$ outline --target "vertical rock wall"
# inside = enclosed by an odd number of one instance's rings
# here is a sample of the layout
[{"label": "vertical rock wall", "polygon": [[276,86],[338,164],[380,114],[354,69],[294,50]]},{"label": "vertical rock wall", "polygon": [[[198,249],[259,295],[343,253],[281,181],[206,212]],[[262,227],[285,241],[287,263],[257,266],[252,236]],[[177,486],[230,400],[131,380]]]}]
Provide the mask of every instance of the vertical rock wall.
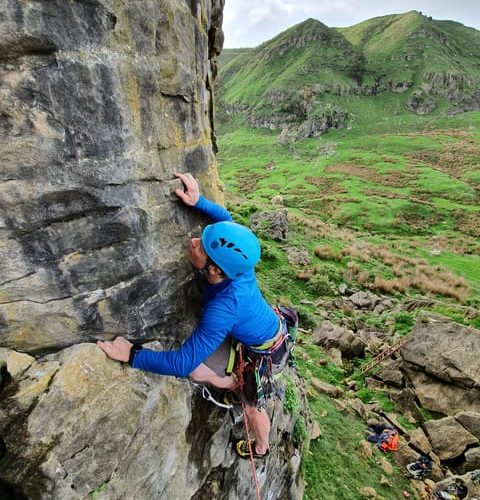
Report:
[{"label": "vertical rock wall", "polygon": [[[91,341],[120,334],[139,340],[160,339],[160,349],[182,341],[189,333],[194,320],[186,296],[191,270],[183,256],[191,234],[200,230],[201,219],[176,200],[173,171],[192,171],[201,181],[203,193],[218,199],[211,89],[216,72],[216,57],[222,43],[222,0],[0,0],[0,498],[33,499],[148,499],[183,500],[255,498],[249,463],[236,459],[228,442],[243,435],[242,425],[232,426],[228,413],[205,401],[187,381],[143,373],[110,360]],[[267,461],[257,467],[263,498],[294,499],[302,496],[297,488],[300,453],[290,438],[295,420],[277,403],[268,405],[273,421],[271,437],[274,447]]]},{"label": "vertical rock wall", "polygon": [[185,246],[196,220],[174,197],[174,171],[190,170],[202,180],[204,192],[215,198],[216,177],[213,135],[211,86],[216,70],[216,57],[222,46],[222,0],[66,0],[38,1],[2,0],[0,18],[0,236],[0,345],[31,352],[58,348],[115,332],[142,339],[182,331],[191,319],[184,309],[184,289],[190,270],[184,259]]}]

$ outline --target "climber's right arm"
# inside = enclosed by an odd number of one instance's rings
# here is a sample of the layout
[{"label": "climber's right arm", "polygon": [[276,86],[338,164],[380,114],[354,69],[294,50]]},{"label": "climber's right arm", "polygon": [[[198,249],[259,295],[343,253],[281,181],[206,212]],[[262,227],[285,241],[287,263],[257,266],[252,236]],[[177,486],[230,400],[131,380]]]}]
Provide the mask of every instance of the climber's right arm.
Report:
[{"label": "climber's right arm", "polygon": [[179,189],[175,190],[176,195],[187,205],[193,207],[203,213],[214,222],[232,221],[232,218],[229,212],[223,207],[207,199],[202,195],[200,193],[198,183],[195,179],[192,174],[188,173],[184,174],[178,173],[174,173],[183,183],[185,187],[185,190]]}]

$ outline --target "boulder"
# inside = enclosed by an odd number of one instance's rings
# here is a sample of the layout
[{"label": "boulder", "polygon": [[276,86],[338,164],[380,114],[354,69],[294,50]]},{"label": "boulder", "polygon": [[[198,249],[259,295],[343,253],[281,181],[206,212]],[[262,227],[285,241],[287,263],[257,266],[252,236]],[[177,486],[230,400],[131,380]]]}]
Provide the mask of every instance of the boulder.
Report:
[{"label": "boulder", "polygon": [[418,460],[421,455],[410,447],[407,441],[404,436],[399,435],[399,446],[397,451],[392,455],[395,462],[401,471],[406,471],[406,466],[410,463]]},{"label": "boulder", "polygon": [[408,432],[409,445],[420,451],[422,454],[427,455],[432,451],[432,447],[427,437],[424,432],[421,428],[418,428]]},{"label": "boulder", "polygon": [[379,315],[386,311],[387,311],[391,310],[394,306],[393,302],[391,300],[387,299],[382,299],[382,301],[376,304],[373,309],[373,313]]},{"label": "boulder", "polygon": [[386,341],[387,334],[373,330],[367,329],[361,328],[363,329],[358,329],[356,333],[366,345],[371,353],[374,354],[380,353],[384,349],[386,349],[389,345]]},{"label": "boulder", "polygon": [[366,377],[365,379],[365,383],[367,387],[375,390],[379,389],[383,390],[385,388],[385,384],[380,380],[377,379],[373,377]]},{"label": "boulder", "polygon": [[271,202],[273,205],[277,205],[282,206],[284,205],[284,200],[282,196],[280,195],[276,195],[272,197]]},{"label": "boulder", "polygon": [[[380,485],[384,487],[392,487],[392,485],[388,479],[382,473],[380,480]],[[379,497],[382,498],[384,497]]]},{"label": "boulder", "polygon": [[326,354],[327,356],[330,360],[332,362],[336,365],[341,367],[343,364],[342,352],[337,348],[333,347],[326,349]]},{"label": "boulder", "polygon": [[376,376],[388,385],[392,385],[396,387],[403,387],[403,375],[401,371],[402,361],[398,360],[387,359],[380,364]]},{"label": "boulder", "polygon": [[383,300],[381,298],[370,292],[366,291],[360,291],[353,294],[349,297],[349,301],[358,309],[369,310],[373,310],[375,306]]},{"label": "boulder", "polygon": [[285,247],[285,252],[286,250],[288,262],[292,265],[296,265],[305,266],[311,263],[310,256],[307,248],[303,248],[289,247]]},{"label": "boulder", "polygon": [[391,463],[389,462],[385,456],[382,456],[379,461],[379,465],[382,470],[387,474],[389,475],[393,474],[393,467]]},{"label": "boulder", "polygon": [[464,428],[472,434],[478,439],[480,439],[480,413],[474,412],[468,411],[470,412],[464,412],[458,413],[455,417],[461,424]]},{"label": "boulder", "polygon": [[411,410],[416,408],[416,403],[417,397],[414,391],[410,388],[400,389],[391,388],[387,391],[390,398],[394,403],[397,410],[398,411],[405,415],[410,414],[411,416]]},{"label": "boulder", "polygon": [[432,489],[432,492],[435,493],[442,491],[448,491],[449,486],[454,486],[459,484],[464,485],[468,488],[468,494],[467,498],[472,499],[480,496],[480,470],[472,471],[462,475],[452,475],[440,481],[435,483]]},{"label": "boulder", "polygon": [[326,348],[336,348],[340,350],[343,356],[352,358],[353,357],[359,357],[363,354],[364,348],[364,344],[360,338],[347,328],[335,325],[329,321],[323,321],[319,326],[315,328],[312,334],[312,339],[315,344],[320,345]]},{"label": "boulder", "polygon": [[469,449],[465,452],[465,462],[464,467],[465,471],[469,471],[480,470],[480,447],[477,447]]},{"label": "boulder", "polygon": [[25,372],[32,364],[35,360],[34,357],[27,354],[9,350],[8,354],[6,356],[6,367],[8,372],[13,379],[17,378]]},{"label": "boulder", "polygon": [[252,230],[260,234],[265,235],[274,240],[281,241],[288,239],[288,213],[286,209],[280,209],[282,210],[277,210],[265,212],[258,212],[251,215],[250,220]]},{"label": "boulder", "polygon": [[362,439],[364,440],[361,440],[356,450],[356,451],[360,458],[366,461],[373,456],[373,450],[371,444],[371,443],[366,440]]},{"label": "boulder", "polygon": [[410,380],[422,405],[429,410],[446,415],[453,415],[463,411],[469,411],[480,412],[480,374],[478,356],[480,349],[480,331],[458,324],[447,318],[437,314],[429,313],[424,313],[418,319],[412,331],[412,339],[405,345],[399,351],[404,363],[404,371]]},{"label": "boulder", "polygon": [[363,403],[361,399],[357,398],[348,401],[348,406],[361,418],[365,420],[367,419],[368,415],[368,411],[365,404]]},{"label": "boulder", "polygon": [[431,480],[435,481],[439,481],[443,480],[446,474],[442,468],[440,460],[433,452],[430,455],[433,461],[433,464],[432,471],[429,476]]},{"label": "boulder", "polygon": [[375,499],[379,498],[378,495],[377,491],[372,487],[370,487],[366,486],[359,489],[359,494],[364,498]]},{"label": "boulder", "polygon": [[310,434],[310,438],[312,441],[317,439],[321,437],[322,435],[322,431],[317,421],[314,421],[312,427]]},{"label": "boulder", "polygon": [[318,393],[322,394],[326,394],[330,396],[335,397],[341,396],[343,392],[341,389],[326,382],[315,378],[311,378],[311,383],[313,387]]},{"label": "boulder", "polygon": [[407,370],[407,375],[409,378],[414,391],[422,406],[427,409],[434,412],[445,415],[455,415],[459,412],[466,411],[472,411],[477,412],[479,408],[479,402],[477,398],[480,392],[478,388],[465,389],[456,385],[443,382],[435,377],[432,377],[425,373],[412,370]]},{"label": "boulder", "polygon": [[424,423],[424,428],[432,447],[441,460],[449,460],[460,456],[465,451],[467,447],[473,444],[478,444],[479,440],[469,432],[453,417],[446,417],[438,420],[429,420]]}]

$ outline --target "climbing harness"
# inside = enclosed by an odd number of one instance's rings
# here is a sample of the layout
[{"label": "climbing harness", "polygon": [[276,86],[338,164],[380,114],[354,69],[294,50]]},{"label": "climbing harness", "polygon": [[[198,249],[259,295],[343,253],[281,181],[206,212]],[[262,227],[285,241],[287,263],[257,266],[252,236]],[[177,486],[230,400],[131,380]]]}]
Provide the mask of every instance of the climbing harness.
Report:
[{"label": "climbing harness", "polygon": [[293,352],[298,326],[298,317],[295,311],[285,307],[279,306],[273,308],[279,319],[279,329],[274,338],[259,346],[242,346],[243,354],[243,364],[241,359],[236,371],[237,375],[242,372],[244,379],[244,394],[248,403],[254,404],[260,409],[264,407],[267,399],[272,398],[280,392],[276,376],[288,365],[294,366]]},{"label": "climbing harness", "polygon": [[243,417],[247,444],[249,453],[249,459],[255,487],[257,500],[261,500],[259,483],[255,467],[250,430],[246,410],[246,405],[254,405],[259,410],[264,409],[267,399],[279,393],[274,377],[280,373],[287,365],[294,366],[293,350],[298,330],[298,317],[295,311],[279,306],[273,308],[279,319],[279,329],[273,338],[261,345],[255,346],[245,346],[239,343],[232,344],[232,352],[225,372],[234,374],[238,380],[236,390],[241,402],[242,413],[235,418],[235,409],[238,405],[222,403],[215,399],[207,387],[192,382],[193,385],[199,387],[203,398],[221,408],[228,409],[234,424],[239,422],[239,417]]}]

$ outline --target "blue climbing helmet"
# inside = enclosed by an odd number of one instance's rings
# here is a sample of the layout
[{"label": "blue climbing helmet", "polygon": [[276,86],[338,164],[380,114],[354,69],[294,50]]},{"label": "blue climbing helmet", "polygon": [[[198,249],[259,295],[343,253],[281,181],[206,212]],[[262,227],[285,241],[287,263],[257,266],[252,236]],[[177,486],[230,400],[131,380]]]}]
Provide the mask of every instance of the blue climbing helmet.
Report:
[{"label": "blue climbing helmet", "polygon": [[209,225],[202,231],[202,242],[204,250],[210,258],[230,279],[234,279],[244,273],[254,268],[260,257],[260,245],[258,240],[251,230],[244,226],[230,221],[224,221]]}]

